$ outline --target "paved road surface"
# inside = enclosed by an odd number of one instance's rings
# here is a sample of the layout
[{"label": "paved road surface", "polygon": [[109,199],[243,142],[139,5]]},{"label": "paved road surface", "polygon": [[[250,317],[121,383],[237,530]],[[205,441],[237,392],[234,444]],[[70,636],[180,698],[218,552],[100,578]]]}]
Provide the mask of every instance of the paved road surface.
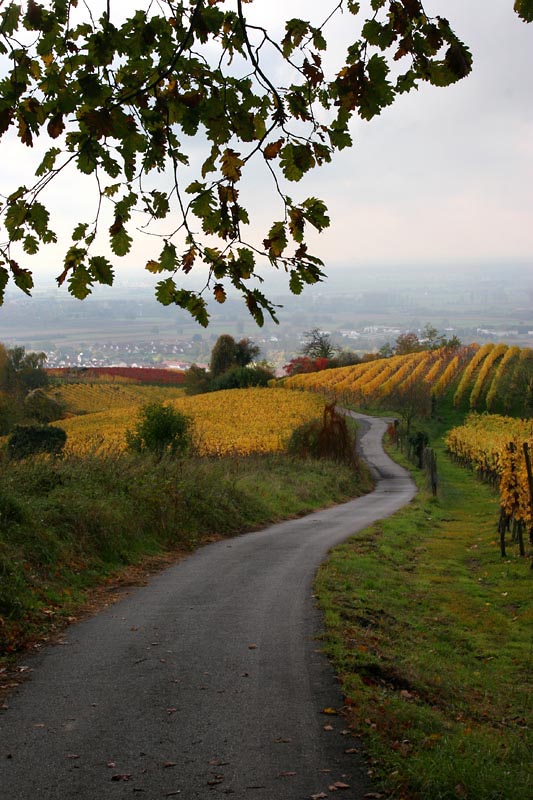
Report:
[{"label": "paved road surface", "polygon": [[[333,798],[362,798],[367,790],[364,764],[358,755],[344,753],[356,743],[342,732],[342,717],[323,715],[323,708],[341,706],[342,700],[330,666],[319,650],[320,617],[313,603],[312,582],[317,568],[331,547],[376,520],[394,512],[412,498],[415,489],[404,471],[386,457],[380,446],[385,422],[363,420],[362,449],[380,478],[374,493],[340,506],[244,536],[206,546],[101,613],[67,629],[64,644],[48,648],[31,660],[32,678],[9,697],[8,708],[0,716],[0,797],[4,800],[107,800],[111,798],[234,798],[238,800],[300,800],[322,792]],[[334,794],[327,789],[337,781],[351,786]]]}]

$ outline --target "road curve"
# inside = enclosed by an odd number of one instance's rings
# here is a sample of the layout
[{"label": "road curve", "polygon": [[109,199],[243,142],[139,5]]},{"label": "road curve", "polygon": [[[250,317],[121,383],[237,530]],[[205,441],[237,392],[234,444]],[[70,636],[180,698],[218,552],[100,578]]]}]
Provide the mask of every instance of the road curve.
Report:
[{"label": "road curve", "polygon": [[323,715],[322,709],[342,704],[337,684],[316,639],[321,620],[313,601],[312,584],[316,570],[330,548],[375,521],[393,513],[412,498],[416,489],[407,474],[384,454],[380,444],[387,422],[357,415],[362,422],[361,450],[378,477],[375,492],[342,505],[240,537],[206,546],[97,615],[69,628],[61,645],[47,648],[27,662],[33,670],[32,679],[19,687],[0,716],[0,796],[5,800],[106,800],[110,798],[214,798],[231,795],[237,800],[303,800],[317,794],[332,795],[328,787],[338,782],[349,785],[335,797],[360,798],[369,790],[363,760],[356,754],[345,754],[355,743],[342,733],[342,717]]}]

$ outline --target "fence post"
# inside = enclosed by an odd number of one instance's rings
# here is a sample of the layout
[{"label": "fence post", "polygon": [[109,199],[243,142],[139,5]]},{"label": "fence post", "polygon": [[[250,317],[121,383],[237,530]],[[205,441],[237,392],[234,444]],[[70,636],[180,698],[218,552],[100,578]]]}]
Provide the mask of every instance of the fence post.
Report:
[{"label": "fence post", "polygon": [[[533,476],[532,472],[531,459],[529,451],[529,446],[527,441],[523,441],[523,446],[528,482],[530,502],[530,514],[531,520],[529,530],[529,539],[531,544],[533,544]],[[533,569],[533,560],[532,558],[531,568]]]}]

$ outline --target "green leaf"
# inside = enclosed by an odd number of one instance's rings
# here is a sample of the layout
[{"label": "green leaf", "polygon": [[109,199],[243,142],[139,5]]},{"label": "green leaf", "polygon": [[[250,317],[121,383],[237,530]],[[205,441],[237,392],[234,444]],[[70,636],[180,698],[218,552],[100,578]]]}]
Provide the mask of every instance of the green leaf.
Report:
[{"label": "green leaf", "polygon": [[164,219],[169,212],[170,208],[167,195],[166,193],[155,190],[150,192],[152,200],[148,205],[150,211],[156,219]]},{"label": "green leaf", "polygon": [[[205,178],[207,174],[216,171],[216,161],[218,157],[219,153],[219,149],[215,144],[211,149],[210,155],[204,162],[202,166],[201,173],[202,177]],[[195,183],[201,188],[196,189],[196,191],[201,191],[205,185],[198,182]],[[188,187],[187,190],[189,193],[190,187]],[[191,184],[192,187],[195,184]]]},{"label": "green leaf", "polygon": [[10,2],[7,7],[0,16],[1,21],[0,26],[3,35],[7,37],[12,35],[16,30],[18,26],[21,13],[21,9],[20,5]]},{"label": "green leaf", "polygon": [[37,169],[35,173],[38,177],[42,176],[53,170],[54,168],[57,157],[62,151],[58,148],[55,147],[48,150]]},{"label": "green leaf", "polygon": [[301,179],[305,172],[315,166],[315,160],[311,148],[308,144],[300,145],[289,143],[282,148],[280,163],[283,173],[288,180],[297,182]]},{"label": "green leaf", "polygon": [[330,223],[330,219],[327,214],[327,208],[324,202],[317,198],[312,197],[307,199],[306,199],[302,205],[303,212],[306,220],[318,230],[321,231],[325,228],[329,227]]},{"label": "green leaf", "polygon": [[303,236],[305,224],[305,218],[301,208],[294,207],[289,209],[289,230],[295,242],[300,243],[303,241]]},{"label": "green leaf", "polygon": [[233,269],[232,271],[240,278],[246,280],[250,278],[253,275],[255,267],[255,257],[253,252],[248,248],[238,248],[237,252],[238,257],[234,263]]},{"label": "green leaf", "polygon": [[529,23],[533,22],[533,0],[515,0],[514,7],[515,12],[526,22]]},{"label": "green leaf", "polygon": [[85,237],[87,232],[88,227],[88,223],[79,223],[74,229],[72,235],[72,241],[79,241]]},{"label": "green leaf", "polygon": [[264,246],[269,252],[269,256],[274,259],[280,257],[287,245],[287,238],[285,226],[284,222],[275,222],[270,229],[268,236],[263,242]]},{"label": "green leaf", "polygon": [[167,306],[174,302],[176,294],[176,286],[175,282],[172,278],[168,278],[157,283],[156,288],[156,298],[162,305]]},{"label": "green leaf", "polygon": [[113,225],[110,229],[110,233],[112,231],[110,238],[111,250],[118,256],[124,256],[131,250],[132,238],[122,225],[116,228]]},{"label": "green leaf", "polygon": [[32,275],[29,270],[18,268],[18,264],[16,271],[14,268],[14,263],[16,262],[10,261],[13,271],[13,279],[16,286],[29,296],[31,295],[31,290],[34,286]]},{"label": "green leaf", "polygon": [[240,157],[240,154],[229,148],[223,152],[221,159],[221,170],[224,177],[231,182],[238,182],[240,179],[244,162]]},{"label": "green leaf", "polygon": [[291,270],[290,274],[289,287],[292,293],[296,295],[300,295],[303,290],[304,283],[298,271],[299,270]]},{"label": "green leaf", "polygon": [[0,265],[0,305],[3,304],[4,300],[5,293],[5,289],[9,280],[9,274],[8,270],[4,267]]},{"label": "green leaf", "polygon": [[166,241],[159,257],[159,265],[161,270],[174,271],[177,267],[177,254],[175,245],[170,242]]},{"label": "green leaf", "polygon": [[372,19],[366,21],[362,29],[362,36],[369,44],[380,47],[380,49],[384,50],[392,44],[396,38],[396,32],[391,26],[382,24],[376,20]]},{"label": "green leaf", "polygon": [[202,192],[206,189],[206,184],[198,181],[194,181],[188,185],[185,189],[186,193],[192,194],[196,194]]},{"label": "green leaf", "polygon": [[368,76],[363,85],[362,90],[359,107],[359,114],[364,119],[369,120],[380,113],[383,108],[391,104],[394,99],[394,91],[388,80],[389,68],[385,59],[381,56],[375,54],[368,60],[367,69]]},{"label": "green leaf", "polygon": [[25,223],[29,206],[25,201],[21,200],[8,205],[7,211],[5,217],[4,223],[7,230],[10,235],[10,238],[14,238],[14,232]]},{"label": "green leaf", "polygon": [[114,273],[112,265],[105,257],[99,256],[90,257],[89,264],[89,269],[95,280],[101,284],[112,285],[114,278]]},{"label": "green leaf", "polygon": [[327,42],[323,35],[322,31],[319,29],[313,29],[313,43],[314,47],[318,50],[325,51],[327,48]]},{"label": "green leaf", "polygon": [[97,149],[94,143],[89,139],[81,146],[79,152],[77,160],[77,164],[79,171],[85,174],[92,174],[95,170],[97,166]]},{"label": "green leaf", "polygon": [[286,30],[286,34],[282,42],[283,55],[286,58],[291,55],[295,48],[301,44],[305,36],[307,36],[309,32],[309,23],[303,20],[295,18],[287,21],[285,26]]},{"label": "green leaf", "polygon": [[28,223],[41,238],[48,231],[49,211],[39,202],[33,202],[29,209],[27,217]]},{"label": "green leaf", "polygon": [[78,264],[71,273],[68,280],[68,290],[76,299],[84,299],[92,292],[93,280],[92,276],[85,266]]},{"label": "green leaf", "polygon": [[188,311],[195,320],[204,327],[207,327],[209,319],[207,312],[205,301],[200,296],[193,292],[184,289],[178,290],[172,277],[159,282],[156,286],[156,296],[159,302],[166,306],[174,304]]},{"label": "green leaf", "polygon": [[38,241],[35,237],[31,235],[27,235],[24,239],[23,243],[23,247],[24,251],[30,255],[33,255],[37,253],[39,249],[39,245]]},{"label": "green leaf", "polygon": [[348,130],[338,129],[332,127],[328,130],[328,134],[332,147],[341,150],[352,146],[353,143],[352,138]]}]

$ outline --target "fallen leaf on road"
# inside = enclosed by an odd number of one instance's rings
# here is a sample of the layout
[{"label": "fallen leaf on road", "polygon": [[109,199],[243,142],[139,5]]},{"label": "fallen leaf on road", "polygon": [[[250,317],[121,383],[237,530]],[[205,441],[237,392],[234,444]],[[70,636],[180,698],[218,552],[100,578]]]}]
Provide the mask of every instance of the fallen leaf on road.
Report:
[{"label": "fallen leaf on road", "polygon": [[331,715],[337,715],[338,713],[336,709],[329,707],[323,708],[321,713]]},{"label": "fallen leaf on road", "polygon": [[250,644],[249,646],[248,644],[248,649],[257,649],[257,644]]},{"label": "fallen leaf on road", "polygon": [[177,762],[172,762],[168,761],[170,762],[165,762],[163,765],[164,768],[168,768],[173,767],[177,765]]},{"label": "fallen leaf on road", "polygon": [[328,787],[329,791],[334,791],[347,789],[351,788],[349,787],[351,786],[341,781],[338,781]]},{"label": "fallen leaf on road", "polygon": [[109,768],[114,768],[116,766],[116,762],[112,761],[111,761],[106,764],[106,766]]},{"label": "fallen leaf on road", "polygon": [[297,773],[292,771],[287,771],[279,774],[279,777],[291,777],[296,776]]},{"label": "fallen leaf on road", "polygon": [[111,777],[112,782],[113,781],[128,781],[132,779],[132,775],[130,774],[116,774]]},{"label": "fallen leaf on road", "polygon": [[281,738],[281,737],[274,740],[272,741],[275,743],[289,743],[293,740],[289,738]]},{"label": "fallen leaf on road", "polygon": [[320,793],[311,795],[309,800],[323,800],[323,799],[328,797],[327,793],[321,792]]},{"label": "fallen leaf on road", "polygon": [[80,758],[80,755],[76,754],[67,754],[65,757],[68,759],[76,759]]},{"label": "fallen leaf on road", "polygon": [[326,731],[333,731],[334,729],[332,725],[330,724],[328,724],[322,727]]},{"label": "fallen leaf on road", "polygon": [[357,748],[353,747],[351,748],[345,749],[344,753],[345,752],[347,754],[356,754],[360,751]]}]

